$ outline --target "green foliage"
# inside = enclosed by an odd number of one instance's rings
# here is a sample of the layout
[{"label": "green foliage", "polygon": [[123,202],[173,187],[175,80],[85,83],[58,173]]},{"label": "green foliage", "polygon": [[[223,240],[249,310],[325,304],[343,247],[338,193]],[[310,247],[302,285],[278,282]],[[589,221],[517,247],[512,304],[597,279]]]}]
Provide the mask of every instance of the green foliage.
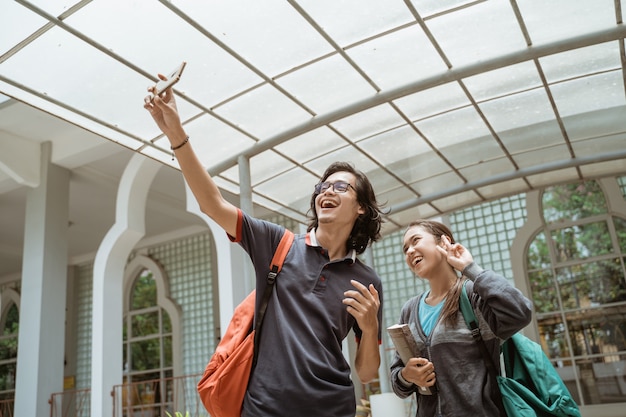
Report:
[{"label": "green foliage", "polygon": [[626,253],[626,220],[617,217],[613,217],[613,220],[618,238],[619,245],[622,253]]},{"label": "green foliage", "polygon": [[157,291],[156,284],[154,280],[152,272],[148,270],[144,270],[136,279],[133,287],[131,304],[133,310],[151,307],[157,304]]},{"label": "green foliage", "polygon": [[575,183],[550,187],[545,190],[543,194],[543,211],[545,220],[549,223],[565,220],[578,220],[595,215],[606,213],[607,209],[605,198],[603,193],[600,187],[596,181],[584,181],[586,182]]}]

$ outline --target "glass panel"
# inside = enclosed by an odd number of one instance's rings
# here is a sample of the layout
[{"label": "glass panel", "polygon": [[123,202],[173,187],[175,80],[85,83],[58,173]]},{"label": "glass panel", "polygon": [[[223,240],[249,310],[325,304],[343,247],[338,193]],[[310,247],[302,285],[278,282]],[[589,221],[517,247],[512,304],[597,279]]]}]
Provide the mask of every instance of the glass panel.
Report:
[{"label": "glass panel", "polygon": [[[471,163],[459,170],[462,176],[467,180],[471,182],[479,182],[489,176],[494,176],[511,172],[515,169],[509,158],[502,154],[502,148],[491,137],[484,141],[478,140],[468,144],[469,149],[473,148],[471,152],[465,151],[466,156],[472,155],[472,158],[468,158],[468,162],[476,161],[478,163]],[[447,152],[446,156],[457,161],[462,161],[461,156],[464,147],[458,147],[453,151]],[[479,155],[483,156],[486,158],[481,161]],[[503,181],[496,185],[504,185]],[[473,158],[476,154],[477,158]]]},{"label": "glass panel", "polygon": [[[203,165],[208,167],[218,163],[226,159],[233,157],[243,150],[253,145],[255,141],[241,132],[211,116],[205,115],[186,124],[185,128],[188,134],[193,141],[194,148]],[[212,138],[220,138],[216,141]],[[207,132],[212,132],[208,136]]]},{"label": "glass panel", "polygon": [[580,375],[580,366],[574,366],[571,361],[564,362],[562,361],[558,361],[552,364],[555,366],[557,372],[565,384],[571,395],[574,400],[577,404],[581,404],[581,396],[579,392],[578,386],[576,382]]},{"label": "glass panel", "polygon": [[172,367],[173,365],[172,338],[171,336],[167,336],[162,339],[163,341],[163,352],[164,356],[163,361],[164,359],[163,367]]},{"label": "glass panel", "polygon": [[558,261],[562,262],[570,260],[581,259],[613,252],[613,248],[610,235],[608,231],[608,227],[607,222],[603,221],[582,225],[574,226],[556,230],[551,232],[551,236],[554,243]]},{"label": "glass panel", "polygon": [[450,9],[460,8],[467,4],[473,3],[476,0],[411,0],[418,12],[423,18],[433,14],[438,14],[446,11]]},{"label": "glass panel", "polygon": [[[293,126],[310,120],[311,114],[277,89],[269,85],[264,85],[234,99],[215,109],[216,114],[232,122],[243,130],[248,132],[257,138],[272,136]],[[207,136],[205,131],[202,136]]]},{"label": "glass panel", "polygon": [[559,309],[558,297],[556,292],[556,288],[551,270],[546,269],[528,273],[531,287],[532,296],[536,312],[539,313],[558,311]]},{"label": "glass panel", "polygon": [[618,217],[613,217],[613,220],[618,240],[618,242],[621,253],[626,254],[626,220]]},{"label": "glass panel", "polygon": [[606,43],[564,52],[540,58],[539,60],[547,80],[552,83],[585,75],[590,73],[601,72],[621,67],[618,50],[619,46],[619,42],[609,42]]},{"label": "glass panel", "polygon": [[[252,186],[255,187],[259,184],[261,184],[270,179],[278,177],[292,170],[295,165],[289,160],[273,150],[269,150],[258,154],[251,158],[249,166],[250,170],[250,178],[252,182]],[[239,166],[234,167],[239,169]]]},{"label": "glass panel", "polygon": [[619,357],[613,353],[626,351],[626,305],[611,307],[607,307],[600,309],[596,309],[586,310],[568,314],[568,328],[572,337],[573,342],[575,345],[574,350],[576,355],[584,354],[589,355],[598,354],[609,355],[608,357],[615,360]]},{"label": "glass panel", "polygon": [[509,66],[490,71],[466,78],[463,81],[475,100],[481,101],[503,96],[540,87],[542,83],[538,73],[537,68],[533,62],[524,62],[519,64]]},{"label": "glass panel", "polygon": [[11,390],[15,389],[16,364],[16,363],[9,363],[0,365],[0,391]]},{"label": "glass panel", "polygon": [[[398,166],[405,163],[414,170],[423,175],[425,167],[416,158],[420,157],[424,158],[424,154],[428,153],[431,149],[415,131],[412,127],[406,125],[377,135],[371,138],[366,139],[360,142],[360,146],[384,165],[389,165]],[[440,159],[431,157],[430,160],[441,163]],[[413,171],[413,177],[419,177],[418,173]],[[427,171],[432,174],[432,171]]]},{"label": "glass panel", "polygon": [[406,125],[406,123],[398,113],[388,104],[378,106],[356,113],[332,123],[332,127],[350,140],[355,141],[372,137],[378,134],[383,134],[401,126]]},{"label": "glass panel", "polygon": [[172,403],[174,398],[173,396],[175,387],[174,382],[172,379],[168,379],[164,381],[165,389],[165,402],[168,403]]},{"label": "glass panel", "polygon": [[154,410],[145,408],[145,405],[150,404],[154,404],[160,402],[161,397],[160,392],[160,386],[161,382],[159,372],[148,372],[146,373],[134,374],[131,379],[131,383],[127,390],[127,396],[131,398],[128,405],[138,406],[142,406],[141,408],[135,407],[138,413],[133,415],[141,415],[160,416],[158,410],[154,409]]},{"label": "glass panel", "polygon": [[552,0],[548,1],[542,0],[528,0],[517,3],[535,45],[578,36],[583,33],[596,31],[615,24],[614,0]]},{"label": "glass panel", "polygon": [[593,404],[612,402],[621,402],[626,400],[626,381],[624,377],[626,366],[626,342],[625,338],[626,330],[626,306],[589,310],[568,315],[568,327],[576,355],[591,355],[590,359],[577,361],[586,402]]},{"label": "glass panel", "polygon": [[[290,157],[299,163],[303,163],[322,154],[346,145],[346,141],[336,134],[336,133],[325,126],[296,137],[277,146],[278,151]],[[312,149],[309,145],[314,142],[317,145]]]},{"label": "glass panel", "polygon": [[131,371],[138,371],[154,369],[160,369],[160,338],[153,338],[134,342],[131,342]]},{"label": "glass panel", "polygon": [[[537,174],[531,174],[525,177],[528,182],[530,183],[533,188],[538,189],[558,183],[573,181],[578,180],[579,173],[577,169],[573,168],[565,168]],[[528,160],[527,158],[532,155],[536,155],[539,157],[547,151],[541,149],[541,152],[531,152],[524,155],[527,160],[526,166],[533,166],[532,160]],[[550,149],[549,156],[552,160],[559,160],[553,158],[555,149]],[[567,148],[563,145],[562,150],[562,154],[567,152]],[[540,158],[534,158],[539,160]]]},{"label": "glass panel", "polygon": [[563,307],[565,309],[595,306],[626,300],[626,286],[619,259],[600,261],[564,268],[557,269],[557,279],[560,289]]},{"label": "glass panel", "polygon": [[621,71],[614,71],[585,77],[578,78],[573,80],[560,83],[551,86],[551,90],[555,102],[559,109],[559,114],[563,117],[566,129],[568,129],[568,121],[570,118],[575,120],[578,115],[599,110],[622,106],[625,104],[625,98],[623,93],[624,83]]},{"label": "glass panel", "polygon": [[581,373],[585,397],[586,404],[604,404],[611,403],[626,402],[626,378],[625,376],[626,362],[624,355],[620,355],[621,360],[609,360],[597,362],[586,361],[584,360],[578,361]]},{"label": "glass panel", "polygon": [[12,337],[8,338],[4,338],[0,339],[0,361],[15,359],[17,356],[18,341],[17,337]]},{"label": "glass panel", "polygon": [[548,247],[545,234],[542,232],[537,234],[535,238],[531,243],[528,250],[527,259],[527,265],[529,270],[539,269],[548,267],[551,265],[551,261]]},{"label": "glass panel", "polygon": [[6,314],[4,325],[3,334],[6,335],[14,334],[17,335],[19,328],[19,312],[17,307],[14,302],[10,304],[12,304],[9,308]]},{"label": "glass panel", "polygon": [[[38,38],[21,51],[2,63],[2,75],[43,94],[51,100],[55,100],[107,124],[114,125],[126,132],[137,134],[157,131],[156,126],[151,126],[149,118],[139,116],[146,87],[152,83],[144,77],[97,50],[61,29],[55,27]],[[71,112],[68,120],[78,121],[76,113]],[[92,120],[86,126],[103,124]],[[98,77],[98,75],[106,72],[106,77]],[[54,114],[59,116],[59,111],[55,109]],[[161,72],[170,71],[169,66]],[[115,101],[115,105],[110,105],[111,101]],[[40,71],[44,66],[47,71]],[[133,91],[136,95],[128,96]],[[20,96],[25,97],[23,91]],[[97,96],[100,100],[93,100]]]},{"label": "glass panel", "polygon": [[2,1],[2,13],[0,13],[0,55],[2,55],[17,44],[34,32],[40,27],[44,26],[46,22],[40,17],[13,1]]},{"label": "glass panel", "polygon": [[[582,159],[592,156],[597,155],[599,149],[607,153],[620,153],[624,151],[626,124],[626,118],[623,118],[626,107],[622,106],[617,108],[609,109],[594,113],[576,116],[568,121],[567,131],[570,138],[573,151],[576,155]],[[587,178],[609,176],[624,169],[623,165],[615,166],[614,164],[620,160],[613,161],[603,161],[592,164],[580,166],[583,171],[583,175],[595,165],[606,166],[615,168],[612,172],[607,171],[605,175],[586,176]],[[620,113],[620,118],[614,122],[607,122],[610,118]]]},{"label": "glass panel", "polygon": [[550,187],[545,190],[542,197],[544,219],[550,223],[562,220],[577,220],[597,214],[607,213],[607,210],[604,195],[596,181],[587,181],[580,183],[575,183],[559,186]]},{"label": "glass panel", "polygon": [[[255,187],[255,192],[268,193],[272,193],[273,201],[287,205],[291,208],[306,212],[310,205],[310,199],[313,192],[313,188],[318,179],[314,177],[304,170],[296,169],[287,172],[277,177],[270,180],[259,186]],[[293,200],[300,195],[293,193],[292,184],[297,184],[311,191],[310,194],[305,196],[298,200]]]},{"label": "glass panel", "polygon": [[423,119],[429,117],[461,107],[469,106],[470,102],[458,83],[455,82],[442,85],[397,99],[393,102],[413,121]]},{"label": "glass panel", "polygon": [[617,180],[619,186],[621,190],[622,196],[625,200],[626,198],[626,177],[622,176],[623,177],[618,177]]},{"label": "glass panel", "polygon": [[[132,57],[139,66],[154,75],[158,72],[168,71],[181,61],[188,60],[188,65],[176,90],[193,92],[193,99],[211,107],[227,99],[235,91],[242,91],[261,82],[261,78],[238,60],[217,45],[208,41],[207,37],[157,2],[151,1],[118,1],[113,8],[110,0],[105,2],[92,2],[71,20],[73,26],[91,38],[122,56]],[[127,26],[134,28],[132,37],[123,30],[110,30],[111,22],[115,22],[117,27]],[[159,53],[150,53],[145,49],[145,45],[159,45]],[[168,27],[167,33],[154,33],[153,27]],[[178,105],[185,104],[184,100],[177,100]],[[191,56],[190,51],[199,51]],[[208,2],[195,2],[204,5]],[[179,47],[184,43],[185,48]],[[203,16],[199,13],[195,17]],[[150,16],[150,20],[143,17]]]},{"label": "glass panel", "polygon": [[335,55],[328,58],[318,61],[299,70],[288,74],[284,77],[277,79],[278,83],[317,114],[324,114],[344,106],[347,103],[358,102],[376,93],[375,89],[342,57]]},{"label": "glass panel", "polygon": [[161,309],[162,323],[162,333],[170,333],[172,332],[172,328],[171,321],[169,315],[165,310]]},{"label": "glass panel", "polygon": [[548,357],[552,359],[565,358],[571,356],[571,354],[567,341],[566,329],[562,319],[561,315],[555,315],[551,317],[541,318],[538,322],[538,324],[542,346]]},{"label": "glass panel", "polygon": [[447,70],[445,64],[421,28],[416,25],[360,44],[346,51],[359,67],[383,90],[399,87],[413,81],[427,79]]},{"label": "glass panel", "polygon": [[266,74],[277,75],[333,51],[332,46],[327,42],[298,14],[296,9],[284,1],[276,0],[259,2],[242,0],[216,1],[178,0],[177,6],[235,51],[247,61]]},{"label": "glass panel", "polygon": [[349,45],[362,39],[371,37],[412,21],[413,19],[407,7],[401,2],[383,2],[375,0],[324,1],[314,0],[302,0],[297,2],[336,42],[342,46]]},{"label": "glass panel", "polygon": [[159,333],[159,314],[158,310],[153,312],[146,313],[140,314],[135,314],[131,316],[132,333],[132,337],[135,338],[139,336],[144,336],[151,335]]},{"label": "glass panel", "polygon": [[[512,130],[525,127],[529,125],[537,125],[543,122],[554,120],[554,111],[546,94],[543,89],[536,89],[502,97],[495,100],[491,100],[480,104],[481,109],[495,130],[501,132]],[[531,149],[538,145],[546,146],[547,144],[539,142],[537,138],[533,141],[522,145],[514,142],[509,144],[516,147],[510,150],[516,151]]]},{"label": "glass panel", "polygon": [[519,27],[512,8],[508,2],[500,1],[488,1],[486,2],[476,2],[472,6],[460,9],[452,13],[441,15],[428,20],[429,28],[448,58],[454,66],[470,65],[474,63],[507,54],[513,51],[521,50],[527,46],[521,31],[510,29]]},{"label": "glass panel", "polygon": [[[480,145],[480,143],[467,144],[468,139],[478,138],[482,142],[487,142],[485,138],[490,137],[490,133],[484,122],[474,108],[464,108],[452,111],[416,123],[417,128],[438,148],[452,147],[461,148],[467,157],[476,152],[473,146]],[[463,130],[455,129],[451,129],[451,126],[463,126]],[[473,149],[472,153],[468,155],[467,149]],[[495,145],[492,137],[489,146],[492,140]]]},{"label": "glass panel", "polygon": [[131,309],[134,310],[150,307],[157,305],[157,290],[155,282],[151,272],[148,270],[143,270],[140,275],[136,280],[132,292]]}]

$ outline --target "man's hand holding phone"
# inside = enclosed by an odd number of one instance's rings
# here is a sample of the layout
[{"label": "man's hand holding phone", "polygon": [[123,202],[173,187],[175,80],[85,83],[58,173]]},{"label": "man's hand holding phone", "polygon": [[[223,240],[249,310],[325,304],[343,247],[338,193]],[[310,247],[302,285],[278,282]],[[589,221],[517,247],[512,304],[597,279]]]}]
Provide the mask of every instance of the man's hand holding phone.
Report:
[{"label": "man's hand holding phone", "polygon": [[150,101],[152,101],[156,95],[160,96],[163,92],[177,83],[180,79],[182,75],[184,69],[187,63],[184,60],[181,65],[180,65],[169,74],[156,83],[156,84],[148,90],[152,93],[149,97]]},{"label": "man's hand holding phone", "polygon": [[[181,143],[186,140],[187,136],[184,131],[177,108],[174,95],[170,89],[179,80],[186,63],[184,62],[167,76],[159,74],[160,81],[147,89],[151,94],[144,98],[144,108],[148,110],[160,129],[169,139],[173,147],[177,146]],[[159,100],[154,100],[157,95]]]}]

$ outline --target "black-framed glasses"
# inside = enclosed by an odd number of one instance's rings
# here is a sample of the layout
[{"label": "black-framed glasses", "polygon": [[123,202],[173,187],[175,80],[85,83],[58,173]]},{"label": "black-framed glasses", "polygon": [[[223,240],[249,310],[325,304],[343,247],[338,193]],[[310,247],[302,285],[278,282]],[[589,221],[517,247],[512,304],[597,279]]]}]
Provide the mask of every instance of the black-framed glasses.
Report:
[{"label": "black-framed glasses", "polygon": [[345,193],[350,187],[354,188],[350,183],[343,181],[337,181],[333,183],[327,181],[316,184],[315,189],[316,194],[320,194],[332,187],[335,193]]}]

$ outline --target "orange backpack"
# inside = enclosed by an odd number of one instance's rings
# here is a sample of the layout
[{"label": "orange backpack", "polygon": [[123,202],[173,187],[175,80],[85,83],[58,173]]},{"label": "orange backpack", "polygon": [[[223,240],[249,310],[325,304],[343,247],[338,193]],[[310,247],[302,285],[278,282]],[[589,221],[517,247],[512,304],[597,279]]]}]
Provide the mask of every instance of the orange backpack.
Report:
[{"label": "orange backpack", "polygon": [[202,379],[198,382],[197,389],[201,400],[212,417],[240,417],[244,398],[251,371],[256,362],[258,345],[263,319],[276,278],[282,267],[286,255],[290,248],[295,236],[290,230],[286,230],[274,254],[268,275],[267,284],[258,313],[256,323],[253,328],[255,309],[255,291],[249,294],[235,309],[226,331],[218,345],[206,368]]}]

